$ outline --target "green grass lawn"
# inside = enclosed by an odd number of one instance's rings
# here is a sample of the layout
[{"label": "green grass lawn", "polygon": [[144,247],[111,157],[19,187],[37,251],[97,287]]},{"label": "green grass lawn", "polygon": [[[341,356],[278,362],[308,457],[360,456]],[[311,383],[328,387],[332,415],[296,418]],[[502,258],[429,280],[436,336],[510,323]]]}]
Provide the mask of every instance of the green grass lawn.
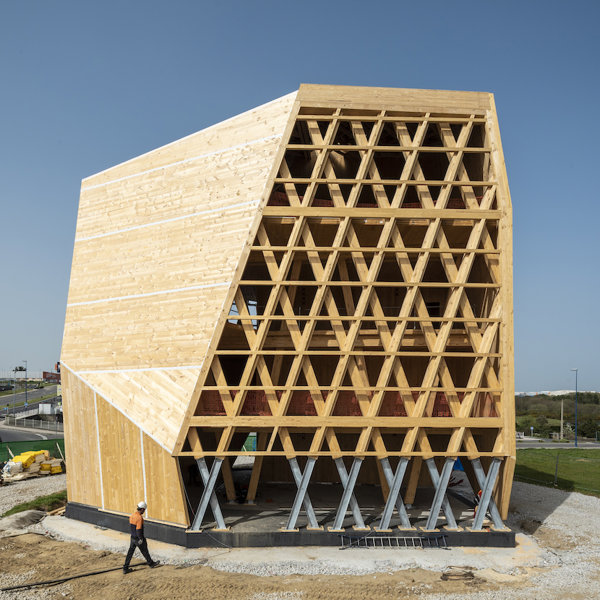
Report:
[{"label": "green grass lawn", "polygon": [[38,497],[32,501],[17,505],[3,514],[2,517],[6,516],[27,510],[37,510],[50,511],[65,505],[67,501],[67,493],[65,489],[64,491],[59,492],[45,496]]},{"label": "green grass lawn", "polygon": [[[516,421],[517,429],[522,430],[526,429],[529,430],[529,427],[525,427],[523,424],[523,421],[530,418],[530,417],[526,415],[524,416],[520,416],[516,417]],[[552,427],[560,427],[560,419],[548,418],[547,421],[548,425]],[[534,431],[536,430],[536,426],[534,422]]]},{"label": "green grass lawn", "polygon": [[[569,491],[576,491],[600,497],[600,450],[560,449],[535,449],[517,449],[517,459],[515,471],[515,479],[521,481],[554,487]],[[558,470],[555,486],[555,472],[558,458]]]}]

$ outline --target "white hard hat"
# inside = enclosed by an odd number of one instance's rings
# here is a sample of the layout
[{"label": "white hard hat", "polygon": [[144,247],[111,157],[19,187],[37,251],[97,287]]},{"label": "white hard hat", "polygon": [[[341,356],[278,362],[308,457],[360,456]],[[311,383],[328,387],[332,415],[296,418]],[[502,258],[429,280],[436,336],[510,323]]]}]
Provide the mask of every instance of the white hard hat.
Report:
[{"label": "white hard hat", "polygon": [[137,506],[137,508],[142,509],[146,509],[147,507],[147,503],[144,501],[140,501]]}]

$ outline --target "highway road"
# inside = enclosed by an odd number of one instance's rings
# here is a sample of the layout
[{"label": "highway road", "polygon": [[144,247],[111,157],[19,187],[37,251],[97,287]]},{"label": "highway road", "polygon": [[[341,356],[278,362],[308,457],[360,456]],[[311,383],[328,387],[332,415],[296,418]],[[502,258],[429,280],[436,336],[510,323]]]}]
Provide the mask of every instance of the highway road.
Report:
[{"label": "highway road", "polygon": [[45,431],[39,432],[34,432],[30,430],[25,430],[20,428],[6,427],[0,426],[0,441],[3,442],[26,441],[37,441],[43,439],[57,439],[65,437],[63,433],[56,433]]},{"label": "highway road", "polygon": [[[57,391],[57,386],[53,385],[38,389],[28,389],[27,394],[27,399],[29,403],[33,402],[44,396],[52,395],[55,396]],[[5,409],[6,405],[13,406],[13,403],[25,402],[25,392],[18,392],[20,393],[0,396],[0,409]],[[0,411],[1,415],[5,411]]]},{"label": "highway road", "polygon": [[[574,442],[564,443],[552,442],[554,441],[548,439],[540,440],[536,439],[530,440],[517,440],[516,446],[517,450],[522,449],[536,448],[553,449],[574,449]],[[600,443],[592,441],[584,441],[578,440],[578,449],[600,449]]]}]

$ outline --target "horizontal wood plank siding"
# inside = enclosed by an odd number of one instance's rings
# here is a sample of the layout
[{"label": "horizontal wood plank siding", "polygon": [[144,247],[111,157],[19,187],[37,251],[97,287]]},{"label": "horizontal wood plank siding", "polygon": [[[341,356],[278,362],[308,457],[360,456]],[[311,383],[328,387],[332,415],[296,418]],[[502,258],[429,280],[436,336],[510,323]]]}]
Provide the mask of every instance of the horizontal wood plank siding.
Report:
[{"label": "horizontal wood plank siding", "polygon": [[237,265],[237,259],[246,241],[249,224],[256,213],[258,201],[251,204],[218,212],[165,223],[152,227],[138,229],[108,237],[97,238],[76,244],[71,281],[70,304],[164,291],[231,281],[232,272]]},{"label": "horizontal wood plank siding", "polygon": [[[272,155],[280,142],[280,138],[276,137],[216,155],[150,172],[142,172],[139,176],[90,189],[82,189],[77,228],[77,245],[88,238],[134,227],[146,226],[169,219],[185,217],[202,211],[225,209],[232,205],[251,200],[258,200],[262,192],[266,175],[272,163]],[[115,243],[112,239],[106,243]]]},{"label": "horizontal wood plank siding", "polygon": [[128,369],[146,367],[175,367],[201,364],[214,324],[211,319],[221,311],[223,300],[214,288],[169,293],[143,298],[124,299],[108,303],[68,307],[62,355],[62,360],[75,370]]}]

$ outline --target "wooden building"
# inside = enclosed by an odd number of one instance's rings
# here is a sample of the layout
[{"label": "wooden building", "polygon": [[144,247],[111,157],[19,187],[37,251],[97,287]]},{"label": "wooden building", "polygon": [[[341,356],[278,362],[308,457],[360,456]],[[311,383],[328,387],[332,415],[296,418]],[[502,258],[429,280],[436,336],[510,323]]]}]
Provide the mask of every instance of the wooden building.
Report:
[{"label": "wooden building", "polygon": [[[428,528],[433,529],[442,510],[448,526],[455,525],[445,494],[454,459],[460,458],[476,490],[482,489],[480,517],[472,526],[479,530],[487,513],[498,528],[507,514],[515,459],[513,353],[511,205],[493,95],[486,93],[304,85],[296,92],[85,179],[82,184],[61,358],[69,501],[115,513],[129,513],[141,498],[148,500],[148,519],[199,529],[209,504],[219,525],[223,524],[213,485],[222,476],[229,497],[234,495],[230,463],[240,454],[256,456],[248,493],[251,502],[265,479],[289,479],[298,489],[287,527],[293,529],[303,505],[311,527],[315,525],[307,489],[309,481],[340,482],[340,504],[332,528],[339,528],[350,506],[357,526],[363,525],[353,492],[356,481],[380,483],[387,503],[379,526],[387,528],[394,508],[408,528],[403,502],[412,502],[418,484],[435,487]],[[185,474],[197,463],[205,485],[198,504],[188,505]],[[249,433],[257,432],[256,449],[242,448]]]}]

